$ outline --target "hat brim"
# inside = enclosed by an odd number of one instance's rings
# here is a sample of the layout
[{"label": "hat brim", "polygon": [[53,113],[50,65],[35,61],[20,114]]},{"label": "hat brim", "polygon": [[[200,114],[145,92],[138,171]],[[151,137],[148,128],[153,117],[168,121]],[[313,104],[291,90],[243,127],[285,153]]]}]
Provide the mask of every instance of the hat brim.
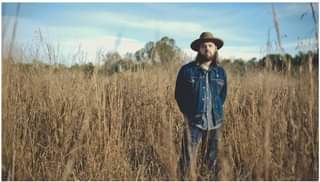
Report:
[{"label": "hat brim", "polygon": [[219,49],[223,46],[224,42],[220,39],[216,38],[212,38],[210,39],[198,39],[192,42],[191,45],[191,49],[193,49],[195,51],[199,51],[200,45],[201,43],[206,42],[213,42],[217,47],[217,49]]}]

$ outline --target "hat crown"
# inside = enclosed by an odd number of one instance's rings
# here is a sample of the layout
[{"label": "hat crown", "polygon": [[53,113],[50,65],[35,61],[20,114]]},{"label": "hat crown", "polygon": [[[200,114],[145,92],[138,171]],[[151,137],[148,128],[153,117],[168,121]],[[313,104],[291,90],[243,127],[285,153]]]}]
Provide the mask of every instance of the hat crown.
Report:
[{"label": "hat crown", "polygon": [[204,32],[200,35],[200,39],[210,39],[214,38],[212,34],[213,33],[208,32]]}]

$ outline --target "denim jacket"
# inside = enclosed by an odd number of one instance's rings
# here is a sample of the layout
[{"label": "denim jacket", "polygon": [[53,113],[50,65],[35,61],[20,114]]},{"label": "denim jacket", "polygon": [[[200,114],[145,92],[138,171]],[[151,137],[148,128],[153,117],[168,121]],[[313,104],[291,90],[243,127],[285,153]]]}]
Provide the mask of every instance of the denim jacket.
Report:
[{"label": "denim jacket", "polygon": [[[175,98],[179,107],[180,111],[186,116],[191,124],[201,124],[201,119],[202,113],[206,112],[205,107],[205,91],[204,86],[206,83],[205,74],[197,61],[193,61],[181,67],[178,74],[176,82],[175,94]],[[224,118],[223,106],[227,93],[227,76],[225,70],[221,67],[217,65],[212,65],[209,69],[209,82],[213,105],[212,110],[212,116],[214,116],[215,124],[218,125],[222,123]]]}]

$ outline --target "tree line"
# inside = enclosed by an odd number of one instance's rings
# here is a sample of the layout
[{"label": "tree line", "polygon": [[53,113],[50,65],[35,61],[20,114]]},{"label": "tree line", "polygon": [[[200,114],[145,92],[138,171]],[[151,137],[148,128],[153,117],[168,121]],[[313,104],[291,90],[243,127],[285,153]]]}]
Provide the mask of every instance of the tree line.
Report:
[{"label": "tree line", "polygon": [[[122,56],[117,52],[109,52],[102,56],[102,65],[95,65],[91,62],[83,64],[74,64],[69,67],[62,64],[51,65],[36,61],[36,64],[48,69],[52,67],[56,71],[62,70],[81,71],[85,73],[88,77],[91,77],[95,70],[98,74],[109,75],[125,71],[137,71],[141,69],[146,69],[149,67],[162,65],[169,66],[173,64],[182,64],[190,61],[193,59],[187,56],[176,44],[175,40],[166,36],[155,42],[151,41],[147,42],[144,47],[134,53],[128,53]],[[266,69],[278,72],[284,72],[288,70],[288,60],[290,64],[291,72],[300,72],[310,63],[310,54],[312,57],[312,63],[313,67],[318,68],[318,55],[310,51],[308,52],[300,52],[293,56],[289,54],[281,55],[283,54],[269,54],[260,59],[254,58],[247,60],[240,58],[232,60],[230,59],[220,59],[220,64],[230,70],[236,73],[242,74],[248,71]],[[34,64],[19,63],[26,69]]]}]

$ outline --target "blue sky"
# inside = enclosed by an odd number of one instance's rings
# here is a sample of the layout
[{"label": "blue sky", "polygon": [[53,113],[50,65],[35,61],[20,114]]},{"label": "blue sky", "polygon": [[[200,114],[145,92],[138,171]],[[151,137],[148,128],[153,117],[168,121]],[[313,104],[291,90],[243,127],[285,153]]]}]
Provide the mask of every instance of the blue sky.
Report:
[{"label": "blue sky", "polygon": [[[270,39],[273,43],[271,52],[278,52],[275,45],[276,35],[272,18],[271,3],[21,3],[16,38],[17,44],[22,46],[25,50],[34,51],[35,45],[39,43],[39,29],[45,40],[54,46],[60,48],[60,53],[67,57],[75,54],[80,47],[93,63],[98,50],[107,51],[117,51],[122,55],[128,52],[134,52],[144,46],[146,42],[159,40],[162,36],[168,36],[176,40],[176,44],[190,56],[194,56],[195,52],[190,49],[190,43],[199,36],[202,31],[209,31],[225,41],[224,47],[220,51],[220,57],[227,58],[240,58],[249,59],[253,57],[259,58],[265,55],[268,33],[270,29]],[[297,48],[298,42],[310,46],[315,32],[310,5],[309,3],[274,3],[279,18],[284,50],[294,55],[298,50],[306,50],[308,46]],[[8,42],[11,33],[17,3],[2,3],[2,23],[3,45]],[[318,19],[318,4],[314,4],[316,9]],[[70,59],[66,59],[64,63],[70,64]]]}]

